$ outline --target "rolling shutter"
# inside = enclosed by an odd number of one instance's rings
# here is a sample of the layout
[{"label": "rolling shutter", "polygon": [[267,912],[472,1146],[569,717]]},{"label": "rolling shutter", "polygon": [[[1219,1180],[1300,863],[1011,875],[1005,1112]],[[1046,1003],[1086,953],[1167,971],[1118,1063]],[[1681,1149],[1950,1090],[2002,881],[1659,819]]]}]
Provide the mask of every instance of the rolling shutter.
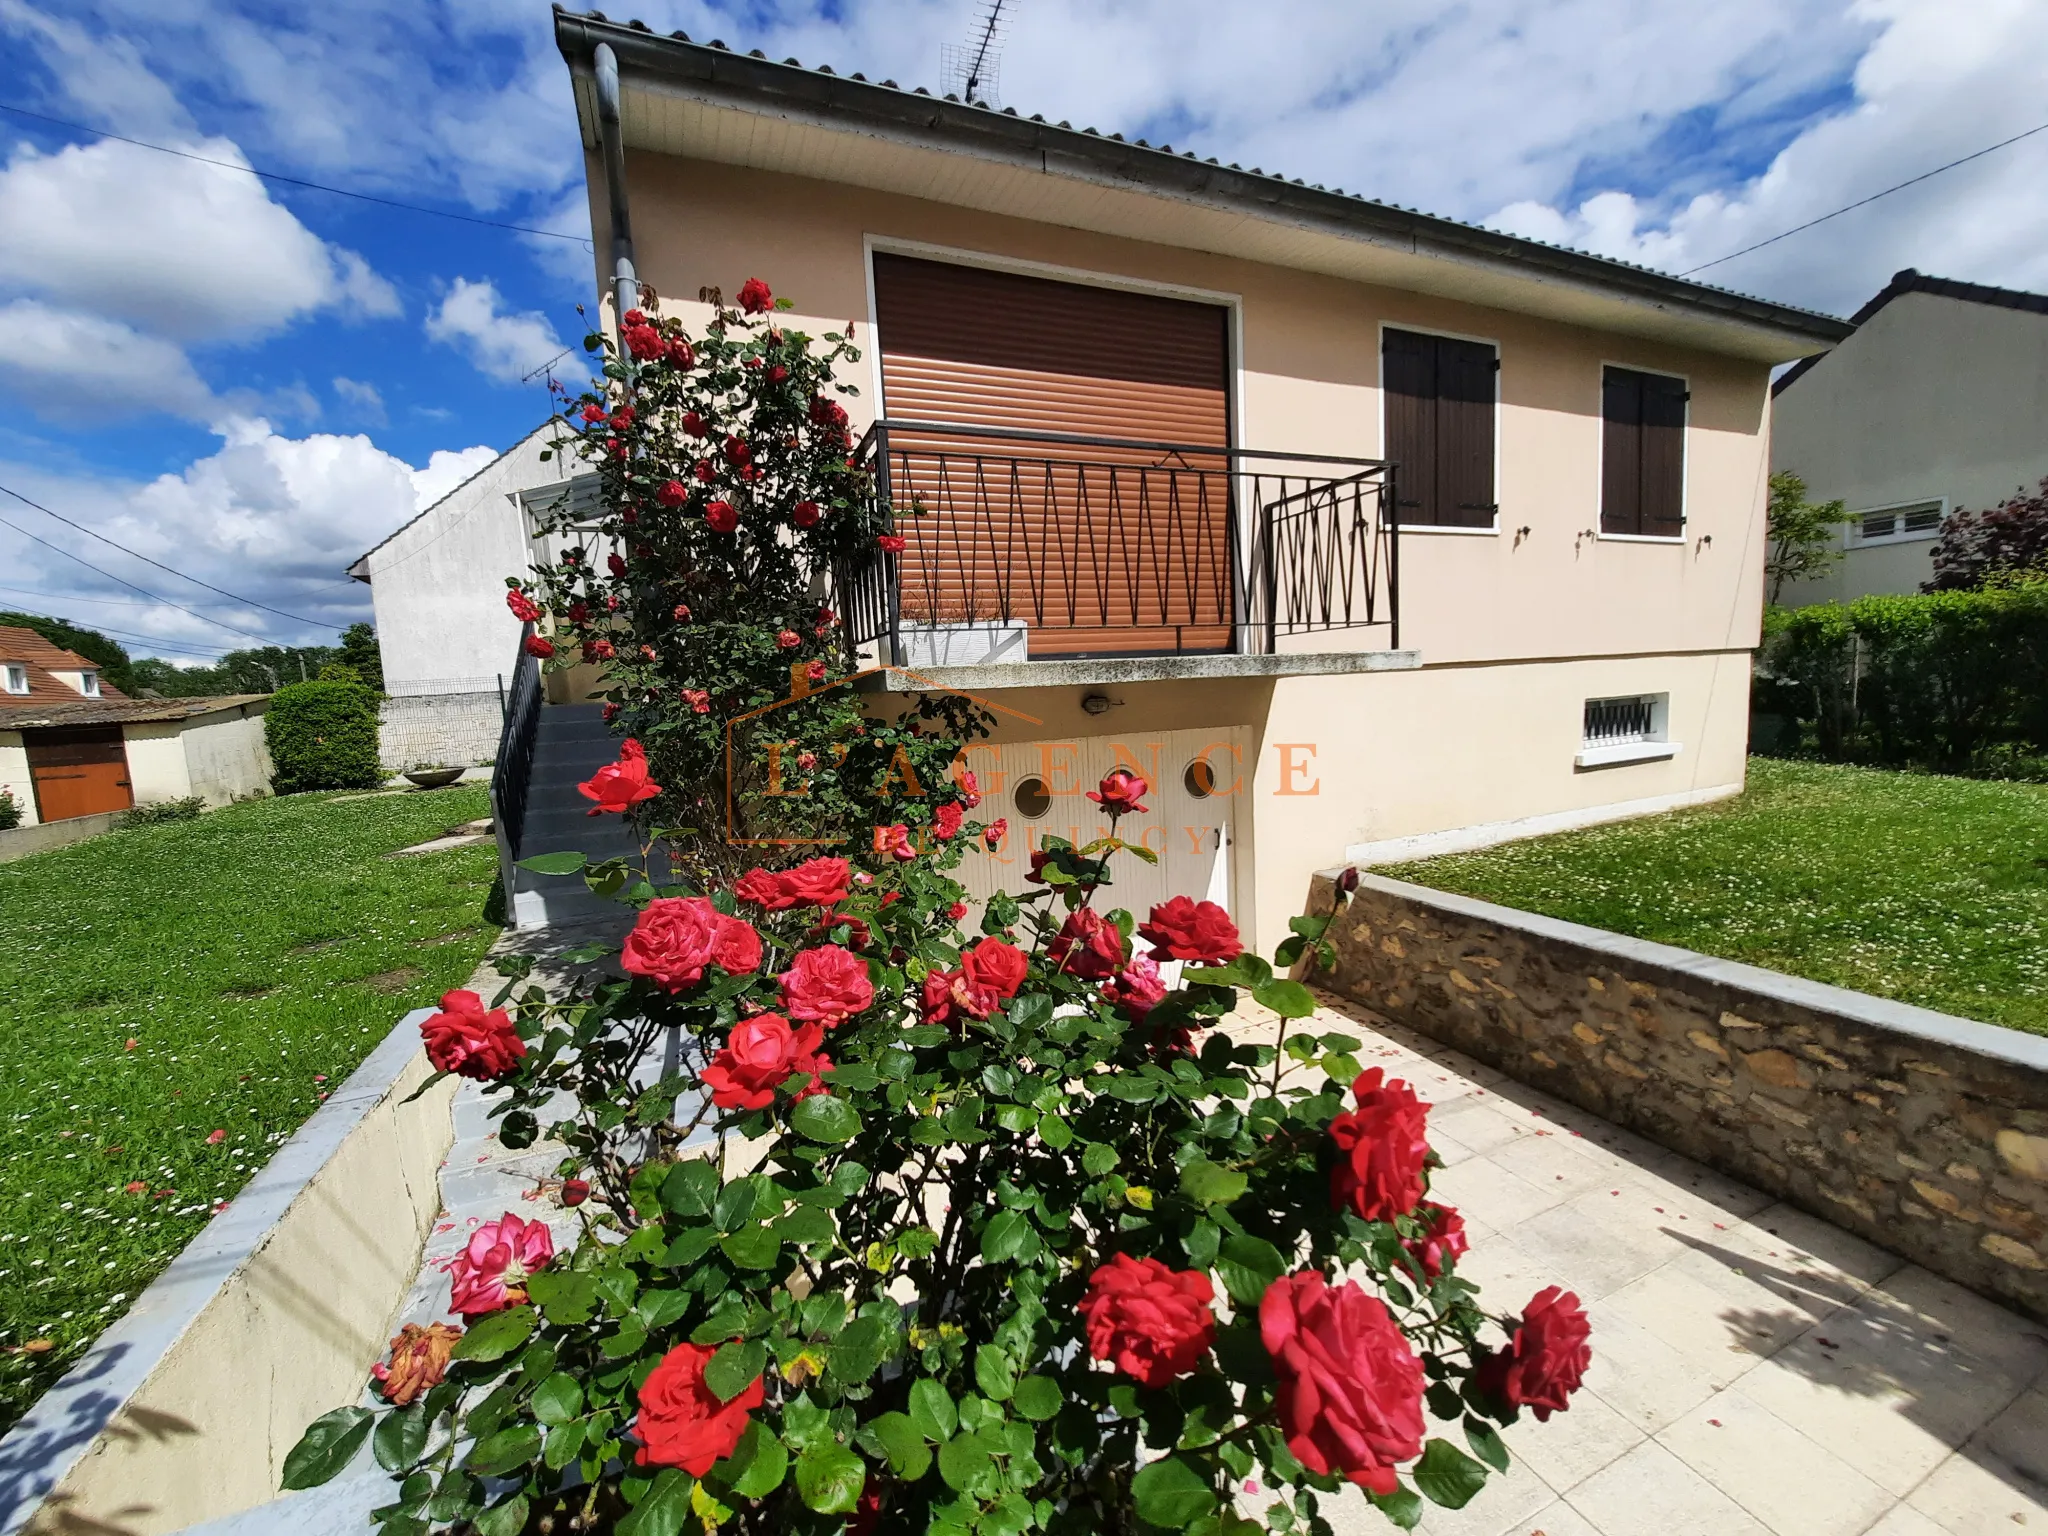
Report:
[{"label": "rolling shutter", "polygon": [[1603,444],[1601,532],[1611,535],[1678,537],[1683,533],[1684,436],[1688,395],[1683,379],[1610,366],[1603,374]]},{"label": "rolling shutter", "polygon": [[1494,521],[1495,433],[1497,353],[1490,345],[1388,328],[1383,334],[1382,376],[1386,430],[1385,457],[1396,461],[1401,521],[1409,525],[1487,527]]},{"label": "rolling shutter", "polygon": [[[1228,648],[1231,635],[1230,501],[1226,459],[1217,455],[947,437],[936,433],[893,437],[890,490],[899,509],[921,504],[925,516],[900,516],[897,529],[910,543],[899,563],[902,616],[912,623],[1025,623],[1031,655]],[[1071,433],[1220,448],[1229,443],[1227,312],[1222,307],[879,253],[874,273],[885,414],[892,420]]]}]

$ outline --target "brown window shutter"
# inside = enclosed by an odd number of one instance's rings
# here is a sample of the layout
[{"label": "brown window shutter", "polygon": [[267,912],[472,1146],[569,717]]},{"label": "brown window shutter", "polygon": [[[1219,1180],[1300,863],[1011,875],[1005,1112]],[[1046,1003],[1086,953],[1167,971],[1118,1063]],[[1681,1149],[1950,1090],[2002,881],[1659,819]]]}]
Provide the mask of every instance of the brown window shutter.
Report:
[{"label": "brown window shutter", "polygon": [[1601,532],[1611,535],[1635,535],[1641,532],[1640,470],[1642,454],[1642,375],[1631,370],[1607,367],[1603,376],[1603,452],[1601,502]]},{"label": "brown window shutter", "polygon": [[1643,378],[1641,501],[1641,532],[1649,536],[1680,537],[1684,531],[1683,477],[1687,390],[1682,378],[1646,373]]},{"label": "brown window shutter", "polygon": [[1437,337],[1389,328],[1383,332],[1382,380],[1384,395],[1385,441],[1381,455],[1395,462],[1400,523],[1412,525],[1434,525],[1442,522],[1438,493]]},{"label": "brown window shutter", "polygon": [[1437,341],[1438,522],[1451,526],[1490,527],[1494,520],[1496,376],[1497,359],[1493,346],[1441,337]]}]

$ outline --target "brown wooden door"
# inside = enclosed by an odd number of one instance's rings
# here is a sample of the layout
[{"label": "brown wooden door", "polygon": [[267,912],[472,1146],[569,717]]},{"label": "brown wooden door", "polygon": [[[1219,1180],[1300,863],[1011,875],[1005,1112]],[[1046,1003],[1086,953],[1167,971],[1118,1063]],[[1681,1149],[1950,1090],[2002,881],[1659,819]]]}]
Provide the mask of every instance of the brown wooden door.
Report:
[{"label": "brown wooden door", "polygon": [[118,726],[57,728],[22,732],[40,821],[49,822],[130,808],[133,800],[122,732]]},{"label": "brown wooden door", "polygon": [[[1228,461],[1224,456],[908,434],[892,440],[891,493],[908,547],[899,563],[901,615],[911,623],[1026,623],[1031,655],[1228,649],[1234,623]],[[885,412],[890,419],[1075,434],[1221,448],[1229,444],[1227,311],[1218,306],[879,253],[874,268]]]}]

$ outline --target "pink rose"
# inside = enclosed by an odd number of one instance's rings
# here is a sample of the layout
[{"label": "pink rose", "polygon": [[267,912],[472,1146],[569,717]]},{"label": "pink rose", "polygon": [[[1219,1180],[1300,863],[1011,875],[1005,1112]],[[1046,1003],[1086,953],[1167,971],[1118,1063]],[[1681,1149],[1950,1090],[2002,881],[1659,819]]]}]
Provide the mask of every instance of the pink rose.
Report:
[{"label": "pink rose", "polygon": [[430,1063],[436,1070],[487,1081],[512,1071],[527,1050],[505,1009],[486,1010],[478,993],[465,989],[455,989],[443,994],[440,1011],[421,1022],[421,1031]]},{"label": "pink rose", "polygon": [[674,993],[701,981],[708,966],[715,965],[731,974],[743,974],[759,967],[762,952],[759,936],[747,922],[719,913],[705,897],[656,898],[647,904],[625,944],[620,963],[628,973],[650,979],[663,990]]},{"label": "pink rose", "polygon": [[785,1008],[791,1018],[836,1025],[868,1008],[873,1003],[874,993],[865,961],[845,949],[833,944],[800,951],[779,983]]},{"label": "pink rose", "polygon": [[441,1265],[452,1278],[450,1310],[468,1320],[526,1302],[524,1286],[530,1274],[545,1266],[554,1255],[550,1230],[541,1221],[525,1221],[509,1211],[498,1219],[481,1225],[474,1231],[464,1249]]}]

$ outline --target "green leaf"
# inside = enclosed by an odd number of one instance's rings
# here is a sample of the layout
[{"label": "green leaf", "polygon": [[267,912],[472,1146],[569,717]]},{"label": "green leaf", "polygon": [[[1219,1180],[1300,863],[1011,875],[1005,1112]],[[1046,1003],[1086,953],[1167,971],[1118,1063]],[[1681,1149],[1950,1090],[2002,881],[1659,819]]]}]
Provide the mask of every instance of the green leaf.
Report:
[{"label": "green leaf", "polygon": [[803,1244],[829,1243],[835,1240],[838,1231],[828,1211],[815,1206],[800,1205],[774,1223],[773,1230],[782,1241]]},{"label": "green leaf", "polygon": [[703,1381],[724,1402],[730,1402],[761,1377],[765,1369],[767,1354],[766,1344],[758,1340],[741,1342],[737,1341],[723,1345],[705,1365]]},{"label": "green leaf", "polygon": [[1474,1416],[1466,1415],[1462,1426],[1468,1443],[1479,1458],[1498,1471],[1505,1473],[1509,1469],[1510,1457],[1506,1447],[1498,1433],[1488,1424]]},{"label": "green leaf", "polygon": [[1017,1380],[1011,1399],[1013,1409],[1024,1418],[1035,1421],[1044,1421],[1055,1417],[1063,1405],[1063,1396],[1058,1386],[1050,1377],[1032,1375]]},{"label": "green leaf", "polygon": [[388,1471],[398,1474],[417,1463],[427,1441],[431,1424],[424,1401],[420,1401],[403,1410],[386,1415],[376,1426],[373,1438],[373,1450],[378,1464]]},{"label": "green leaf", "polygon": [[1008,1006],[1005,1012],[1010,1022],[1020,1028],[1029,1028],[1042,1025],[1050,1020],[1054,1011],[1054,1000],[1049,994],[1034,992],[1015,998]]},{"label": "green leaf", "polygon": [[981,1250],[983,1259],[990,1263],[998,1263],[1021,1258],[1036,1251],[1039,1242],[1026,1213],[1016,1210],[1004,1210],[992,1219],[982,1233]]},{"label": "green leaf", "polygon": [[1082,1160],[1084,1170],[1092,1176],[1099,1177],[1107,1173],[1117,1165],[1118,1156],[1114,1148],[1102,1143],[1091,1143],[1084,1149]]},{"label": "green leaf", "polygon": [[[718,1239],[719,1233],[713,1225],[684,1227],[663,1254],[661,1262],[664,1267],[677,1268],[693,1265],[704,1256]],[[551,1322],[569,1321],[557,1316],[553,1308],[544,1308]]]},{"label": "green leaf", "polygon": [[470,1328],[453,1347],[451,1358],[481,1362],[495,1361],[524,1345],[538,1323],[538,1316],[533,1306],[519,1306],[491,1314]]},{"label": "green leaf", "polygon": [[551,1470],[559,1471],[575,1459],[583,1444],[588,1426],[581,1422],[574,1421],[553,1427],[546,1437],[543,1450],[543,1462]]},{"label": "green leaf", "polygon": [[692,1516],[691,1496],[695,1481],[690,1475],[674,1467],[662,1470],[636,1504],[632,1511],[618,1526],[619,1536],[679,1536]]},{"label": "green leaf", "polygon": [[1413,1468],[1412,1474],[1419,1491],[1432,1502],[1446,1508],[1457,1509],[1464,1507],[1484,1486],[1487,1476],[1486,1468],[1441,1438],[1432,1438],[1426,1442],[1423,1455]]},{"label": "green leaf", "polygon": [[1183,1246],[1192,1267],[1205,1270],[1213,1266],[1219,1250],[1221,1234],[1219,1226],[1213,1221],[1204,1218],[1196,1221],[1192,1229],[1183,1241]]},{"label": "green leaf", "polygon": [[941,1477],[950,1486],[963,1493],[976,1493],[981,1487],[994,1482],[995,1472],[992,1450],[979,1434],[961,1434],[945,1442],[939,1450],[937,1460]]},{"label": "green leaf", "polygon": [[1278,979],[1253,987],[1253,998],[1260,1005],[1285,1018],[1298,1018],[1311,1016],[1318,1006],[1313,996],[1305,986],[1292,980]]},{"label": "green leaf", "polygon": [[882,1323],[873,1317],[858,1318],[848,1325],[828,1347],[827,1355],[831,1371],[841,1382],[850,1385],[865,1382],[880,1366],[889,1340]]},{"label": "green leaf", "polygon": [[881,1075],[874,1066],[861,1063],[848,1063],[834,1067],[824,1074],[828,1084],[833,1087],[856,1092],[873,1090],[881,1084]]},{"label": "green leaf", "polygon": [[1182,1170],[1179,1181],[1181,1192],[1200,1205],[1228,1205],[1244,1194],[1248,1186],[1247,1176],[1206,1159],[1199,1159],[1190,1163]]},{"label": "green leaf", "polygon": [[576,1377],[566,1372],[556,1372],[545,1379],[535,1391],[531,1400],[531,1411],[538,1421],[547,1425],[557,1425],[578,1417],[583,1410],[584,1394],[582,1386]]},{"label": "green leaf", "polygon": [[762,1422],[751,1421],[732,1455],[716,1471],[734,1492],[748,1498],[763,1498],[780,1486],[786,1474],[789,1458],[787,1449]]},{"label": "green leaf", "polygon": [[1277,1249],[1265,1240],[1238,1234],[1227,1239],[1220,1245],[1215,1270],[1234,1302],[1241,1306],[1252,1306],[1258,1303],[1267,1289],[1285,1270],[1286,1262]]},{"label": "green leaf", "polygon": [[1062,1150],[1073,1142],[1074,1134],[1067,1121],[1057,1114],[1048,1112],[1041,1115],[1038,1126],[1038,1133],[1045,1146],[1054,1151]]},{"label": "green leaf", "polygon": [[1423,1502],[1411,1489],[1398,1485],[1393,1493],[1384,1495],[1368,1493],[1367,1498],[1400,1530],[1412,1530],[1419,1524],[1424,1512]]},{"label": "green leaf", "polygon": [[799,1101],[791,1113],[791,1125],[798,1133],[810,1140],[828,1144],[840,1144],[851,1140],[862,1130],[860,1117],[850,1103],[831,1094],[817,1094]]},{"label": "green leaf", "polygon": [[529,1514],[529,1502],[524,1492],[515,1492],[498,1504],[474,1516],[471,1523],[477,1536],[519,1536],[526,1526]]},{"label": "green leaf", "polygon": [[663,1181],[660,1192],[662,1202],[670,1211],[687,1218],[700,1218],[708,1215],[719,1193],[718,1169],[707,1158],[686,1158],[674,1166]]},{"label": "green leaf", "polygon": [[764,1270],[773,1267],[780,1253],[781,1239],[773,1229],[765,1226],[748,1226],[721,1239],[720,1248],[735,1266],[744,1269]]},{"label": "green leaf", "polygon": [[943,1383],[931,1378],[921,1378],[913,1383],[909,1393],[909,1416],[921,1434],[931,1441],[944,1442],[953,1437],[958,1421],[957,1410]]},{"label": "green leaf", "polygon": [[285,1459],[280,1487],[287,1491],[314,1487],[329,1481],[351,1461],[373,1429],[374,1413],[362,1406],[349,1406],[330,1411],[314,1421]]},{"label": "green leaf", "polygon": [[984,1395],[998,1402],[1008,1401],[1015,1389],[1017,1378],[1016,1364],[1006,1351],[995,1345],[981,1345],[975,1354],[974,1371],[977,1384]]},{"label": "green leaf", "polygon": [[759,1194],[758,1186],[753,1178],[747,1177],[723,1186],[717,1195],[713,1213],[714,1222],[722,1232],[730,1232],[746,1223],[755,1211]]},{"label": "green leaf", "polygon": [[534,1458],[542,1449],[543,1435],[539,1427],[529,1424],[516,1424],[486,1437],[473,1448],[464,1460],[464,1465],[470,1472],[487,1477],[503,1476]]},{"label": "green leaf", "polygon": [[582,852],[558,852],[539,855],[518,861],[518,867],[535,873],[547,875],[566,875],[578,873],[586,867],[587,858]]},{"label": "green leaf", "polygon": [[874,1421],[873,1428],[887,1456],[891,1470],[906,1481],[915,1482],[929,1470],[932,1454],[924,1436],[910,1417],[902,1413],[892,1412],[883,1415]]},{"label": "green leaf", "polygon": [[866,1466],[851,1449],[835,1440],[805,1451],[797,1460],[795,1475],[798,1490],[806,1505],[821,1513],[852,1513],[856,1508],[866,1480]]},{"label": "green leaf", "polygon": [[906,1229],[897,1240],[898,1250],[908,1259],[916,1260],[928,1257],[937,1249],[940,1238],[937,1232],[927,1226],[917,1226]]},{"label": "green leaf", "polygon": [[1463,1400],[1457,1388],[1447,1382],[1436,1382],[1427,1389],[1425,1397],[1429,1410],[1435,1418],[1447,1420],[1458,1418],[1464,1411]]},{"label": "green leaf", "polygon": [[1219,1503],[1211,1481],[1178,1456],[1167,1456],[1142,1468],[1132,1480],[1131,1491],[1136,1512],[1146,1523],[1170,1530],[1181,1530],[1215,1511]]}]

